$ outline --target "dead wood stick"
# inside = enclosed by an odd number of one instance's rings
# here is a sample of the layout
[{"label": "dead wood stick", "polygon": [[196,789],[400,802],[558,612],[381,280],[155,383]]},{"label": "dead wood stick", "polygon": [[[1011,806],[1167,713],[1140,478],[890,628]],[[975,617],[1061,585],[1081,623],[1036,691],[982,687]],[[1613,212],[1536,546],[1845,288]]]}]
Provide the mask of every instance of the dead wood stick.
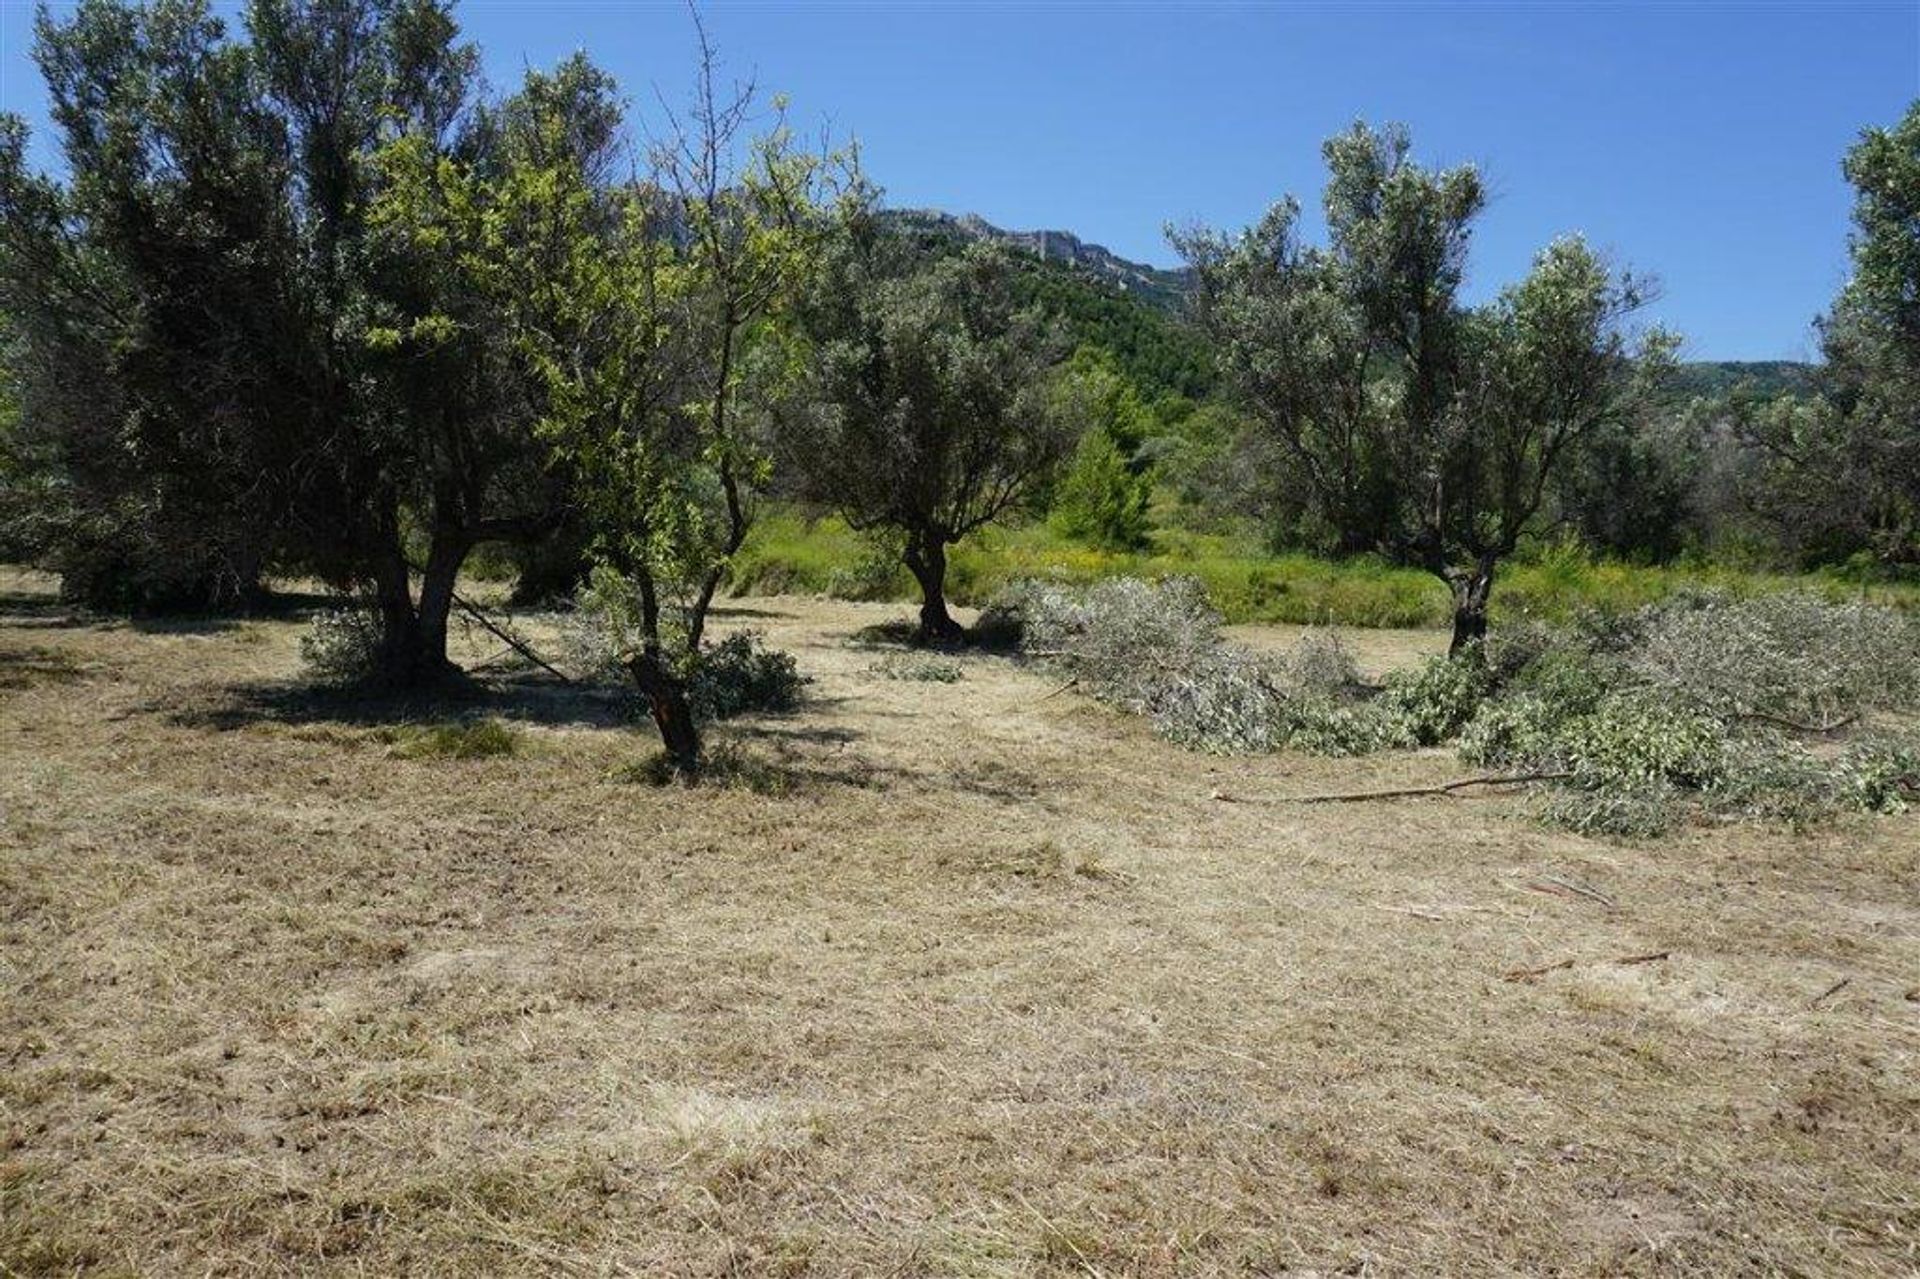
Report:
[{"label": "dead wood stick", "polygon": [[1036,702],[1042,702],[1063,694],[1079,685],[1079,677],[1075,676],[1036,700]]},{"label": "dead wood stick", "polygon": [[450,595],[455,604],[466,614],[526,659],[554,676],[564,684],[572,685],[575,681],[543,658],[523,641],[509,633],[497,624],[475,605],[455,592]]},{"label": "dead wood stick", "polygon": [[1504,975],[1504,980],[1512,982],[1529,982],[1549,973],[1574,967],[1575,961],[1570,958],[1537,968],[1525,968],[1511,970]]},{"label": "dead wood stick", "polygon": [[1808,1007],[1815,1007],[1850,984],[1852,980],[1852,976],[1847,976],[1836,982],[1811,1000]]},{"label": "dead wood stick", "polygon": [[1570,771],[1560,770],[1534,773],[1477,776],[1457,779],[1436,785],[1355,792],[1348,792],[1282,797],[1274,802],[1304,804],[1362,802],[1370,800],[1448,794],[1471,787],[1530,783],[1562,779],[1571,776]]},{"label": "dead wood stick", "polygon": [[508,647],[474,664],[469,670],[481,670],[493,665],[516,653],[513,648]]},{"label": "dead wood stick", "polygon": [[[1542,967],[1517,969],[1504,974],[1504,980],[1516,982],[1532,981],[1551,972],[1570,969],[1576,966],[1576,960],[1569,958]],[[1619,965],[1636,965],[1667,960],[1671,957],[1671,950],[1652,953],[1617,957],[1610,962]]]},{"label": "dead wood stick", "polygon": [[1538,891],[1550,892],[1561,891],[1586,897],[1599,903],[1611,910],[1616,904],[1610,896],[1588,886],[1552,873],[1544,873],[1537,877],[1537,881],[1528,885]]}]

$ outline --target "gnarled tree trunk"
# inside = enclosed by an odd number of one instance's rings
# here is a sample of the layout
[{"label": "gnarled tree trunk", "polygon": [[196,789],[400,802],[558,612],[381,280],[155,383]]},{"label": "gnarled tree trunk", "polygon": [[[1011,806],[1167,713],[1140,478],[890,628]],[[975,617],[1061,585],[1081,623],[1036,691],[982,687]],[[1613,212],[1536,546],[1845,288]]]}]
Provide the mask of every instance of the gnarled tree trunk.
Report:
[{"label": "gnarled tree trunk", "polygon": [[398,540],[379,560],[375,576],[375,603],[382,621],[382,638],[376,678],[382,685],[401,689],[421,688],[447,679],[458,671],[447,655],[448,624],[457,574],[467,552],[467,540],[461,535],[449,533],[436,535],[423,576],[417,605],[412,592],[410,567]]},{"label": "gnarled tree trunk", "polygon": [[1492,556],[1482,556],[1473,568],[1450,570],[1446,577],[1453,599],[1453,629],[1449,652],[1449,657],[1457,657],[1484,638],[1487,632],[1489,600],[1497,562]]},{"label": "gnarled tree trunk", "polygon": [[958,643],[965,638],[964,628],[948,613],[944,592],[946,565],[945,542],[937,531],[920,531],[909,536],[903,559],[922,591],[923,599],[919,614],[918,639],[924,643]]},{"label": "gnarled tree trunk", "polygon": [[423,572],[418,607],[421,640],[429,661],[436,661],[443,666],[451,666],[446,656],[449,620],[458,572],[468,552],[468,540],[458,531],[444,531],[435,534]]},{"label": "gnarled tree trunk", "polygon": [[676,770],[684,776],[690,777],[698,771],[700,753],[699,733],[686,694],[685,682],[670,668],[657,647],[650,645],[629,662],[629,671],[648,705],[668,756]]}]

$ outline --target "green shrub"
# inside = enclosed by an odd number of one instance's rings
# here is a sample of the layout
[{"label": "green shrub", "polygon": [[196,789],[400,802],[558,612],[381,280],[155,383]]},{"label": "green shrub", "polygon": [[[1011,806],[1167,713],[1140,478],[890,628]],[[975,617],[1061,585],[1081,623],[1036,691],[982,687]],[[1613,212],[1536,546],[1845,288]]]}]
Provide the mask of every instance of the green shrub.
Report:
[{"label": "green shrub", "polygon": [[1905,812],[1912,805],[1920,802],[1920,733],[1908,732],[1903,734],[1883,733],[1867,737],[1850,745],[1835,766],[1839,792],[1850,806],[1868,812],[1890,814]]},{"label": "green shrub", "polygon": [[[807,679],[798,673],[796,660],[785,652],[766,648],[758,631],[740,631],[702,649],[686,674],[688,702],[696,718],[710,721],[750,712],[791,710],[799,704]],[[639,606],[630,585],[618,575],[596,572],[576,596],[573,609],[562,619],[562,658],[584,680],[625,687],[629,678],[624,661],[640,642],[635,620]]]},{"label": "green shrub", "polygon": [[1659,786],[1595,789],[1558,788],[1547,793],[1539,803],[1539,812],[1546,824],[1585,835],[1630,838],[1651,838],[1667,833],[1679,818],[1673,790]]},{"label": "green shrub", "polygon": [[439,724],[402,732],[394,743],[393,754],[406,759],[473,759],[515,755],[519,749],[520,737],[516,730],[498,719],[486,718]]},{"label": "green shrub", "polygon": [[1135,473],[1106,430],[1095,429],[1087,431],[1081,438],[1066,473],[1055,490],[1052,522],[1062,534],[1109,550],[1136,551],[1147,547],[1151,526],[1148,509],[1152,494],[1151,473]]},{"label": "green shrub", "polygon": [[876,547],[848,566],[832,568],[826,580],[825,593],[832,598],[855,601],[881,601],[901,598],[915,588],[897,549],[890,547]]},{"label": "green shrub", "polygon": [[1491,677],[1482,661],[1435,657],[1413,669],[1393,673],[1375,704],[1377,714],[1398,718],[1411,740],[1422,745],[1436,744],[1454,737],[1473,715],[1491,690]]},{"label": "green shrub", "polygon": [[376,673],[383,632],[381,620],[372,607],[359,603],[349,603],[345,606],[316,614],[300,641],[301,658],[310,676],[322,683],[344,685],[365,681]]},{"label": "green shrub", "polygon": [[695,716],[702,720],[722,720],[742,713],[787,711],[799,706],[806,682],[791,654],[766,648],[758,632],[740,631],[702,650],[687,681],[687,698]]}]

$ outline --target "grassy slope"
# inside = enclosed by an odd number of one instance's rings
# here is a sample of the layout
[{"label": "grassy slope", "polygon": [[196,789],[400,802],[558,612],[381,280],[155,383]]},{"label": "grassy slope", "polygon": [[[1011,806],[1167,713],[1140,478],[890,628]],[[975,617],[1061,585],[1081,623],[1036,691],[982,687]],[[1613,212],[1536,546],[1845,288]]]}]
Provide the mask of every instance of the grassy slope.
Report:
[{"label": "grassy slope", "polygon": [[[1387,627],[1434,626],[1448,620],[1445,588],[1425,573],[1364,560],[1337,564],[1302,554],[1266,555],[1248,539],[1163,529],[1153,552],[1139,555],[1104,552],[1064,540],[1041,524],[1012,530],[992,530],[959,546],[951,559],[950,590],[961,603],[981,603],[1010,581],[1036,576],[1085,581],[1124,573],[1156,577],[1182,573],[1200,578],[1228,621]],[[1751,572],[1715,566],[1651,567],[1599,562],[1575,553],[1554,552],[1509,566],[1495,590],[1496,613],[1560,618],[1582,607],[1635,608],[1687,587],[1710,587],[1743,593],[1804,587],[1849,595],[1862,590],[1884,602],[1906,608],[1920,607],[1920,584],[1862,584],[1836,574],[1790,575]],[[841,521],[829,518],[811,522],[784,512],[761,521],[739,559],[737,580],[742,591],[838,594],[866,598],[910,598],[911,583],[902,570],[861,581],[858,569],[873,553]]]}]

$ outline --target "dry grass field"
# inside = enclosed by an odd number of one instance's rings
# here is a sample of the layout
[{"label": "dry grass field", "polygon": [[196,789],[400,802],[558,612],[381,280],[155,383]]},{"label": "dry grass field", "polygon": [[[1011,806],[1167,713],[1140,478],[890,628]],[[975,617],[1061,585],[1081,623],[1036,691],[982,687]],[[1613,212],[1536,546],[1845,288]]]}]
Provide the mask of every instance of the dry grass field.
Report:
[{"label": "dry grass field", "polygon": [[[965,655],[954,683],[890,678],[854,631],[898,609],[776,597],[734,602],[722,623],[760,627],[816,680],[802,711],[724,726],[762,783],[685,792],[619,779],[654,744],[589,695],[502,675],[455,704],[380,707],[300,690],[297,618],[141,626],[70,618],[42,579],[14,572],[0,584],[0,1271],[20,1274],[893,1275],[1915,1274],[1920,1261],[1920,822],[1863,819],[1815,836],[1728,826],[1634,847],[1543,831],[1516,794],[1302,807],[1285,796],[1457,776],[1447,752],[1222,760],[1187,754],[1005,657]],[[518,729],[514,755],[460,760],[408,752],[398,722],[494,714]],[[1387,667],[1439,642],[1423,633],[1357,634],[1362,662]]]}]

